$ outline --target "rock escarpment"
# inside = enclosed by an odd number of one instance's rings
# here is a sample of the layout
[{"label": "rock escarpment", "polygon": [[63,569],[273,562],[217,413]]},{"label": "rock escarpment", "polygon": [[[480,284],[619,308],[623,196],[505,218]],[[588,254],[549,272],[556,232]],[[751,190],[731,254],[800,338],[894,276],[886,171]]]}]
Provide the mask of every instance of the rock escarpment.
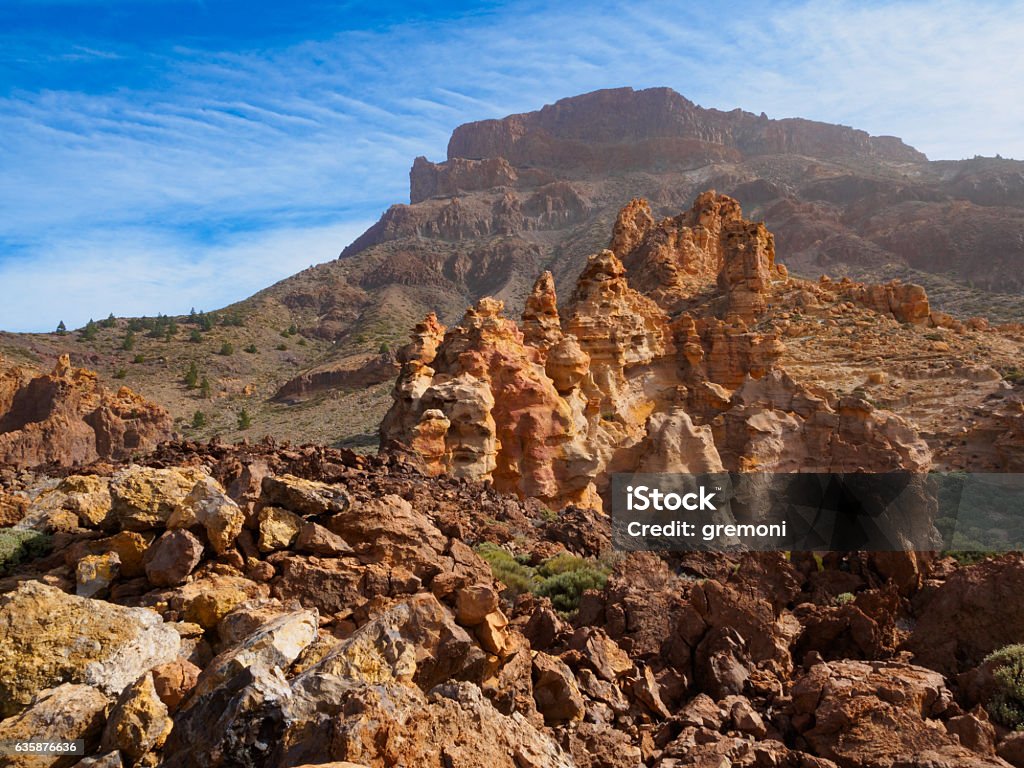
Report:
[{"label": "rock escarpment", "polygon": [[0,463],[21,467],[50,463],[65,465],[88,463],[99,458],[124,459],[134,454],[147,452],[171,434],[171,418],[165,409],[146,400],[123,386],[114,393],[104,387],[93,372],[72,366],[68,355],[62,355],[51,374],[38,374],[30,370],[8,365],[0,358]]},{"label": "rock escarpment", "polygon": [[404,350],[394,405],[381,426],[382,449],[407,455],[429,473],[492,481],[497,488],[540,499],[559,509],[569,504],[598,506],[613,471],[786,471],[927,470],[931,451],[912,425],[896,414],[873,406],[864,395],[845,395],[798,381],[781,364],[786,348],[778,313],[802,295],[806,311],[831,318],[836,302],[857,304],[874,317],[920,325],[930,322],[927,300],[920,288],[911,285],[865,286],[850,282],[819,284],[793,279],[775,259],[774,239],[762,224],[745,221],[735,200],[710,192],[700,195],[690,211],[656,222],[646,202],[635,199],[619,213],[609,248],[591,256],[567,302],[560,309],[550,273],[541,275],[527,301],[521,326],[502,316],[503,303],[485,297],[457,325],[445,330],[433,316],[418,327],[412,344]]}]

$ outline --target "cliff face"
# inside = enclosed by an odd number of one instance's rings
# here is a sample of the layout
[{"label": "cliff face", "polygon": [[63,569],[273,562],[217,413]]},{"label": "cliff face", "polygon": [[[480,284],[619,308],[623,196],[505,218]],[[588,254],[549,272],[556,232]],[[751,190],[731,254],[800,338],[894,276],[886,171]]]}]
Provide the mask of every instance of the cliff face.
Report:
[{"label": "cliff face", "polygon": [[568,504],[598,506],[613,471],[846,471],[927,470],[932,464],[932,451],[909,420],[872,404],[864,392],[850,394],[802,383],[787,372],[783,361],[792,310],[805,311],[823,325],[845,325],[834,319],[852,308],[858,324],[936,326],[921,288],[910,285],[863,286],[850,281],[813,283],[793,278],[775,261],[774,240],[763,224],[745,220],[736,201],[708,191],[686,213],[656,222],[646,202],[635,199],[619,213],[609,248],[590,257],[561,313],[550,273],[539,277],[527,301],[521,327],[501,314],[502,302],[482,298],[453,328],[445,329],[432,317],[417,327],[413,343],[402,352],[403,367],[381,435],[383,449],[408,455],[428,473],[491,480],[497,489],[539,498],[558,509]]},{"label": "cliff face", "polygon": [[866,132],[846,127],[799,119],[773,120],[737,109],[729,112],[701,108],[667,87],[636,91],[630,88],[603,90],[559,101],[536,112],[467,124],[455,129],[448,146],[448,158],[505,158],[514,165],[545,168],[584,165],[610,152],[622,161],[629,145],[635,159],[671,161],[709,155],[717,150],[724,155],[757,155],[791,153],[815,157],[860,156],[902,161],[921,161],[927,158],[895,137],[871,137]]},{"label": "cliff face", "polygon": [[50,374],[37,374],[27,369],[7,365],[0,359],[0,463],[21,467],[50,463],[65,465],[83,464],[100,459],[126,459],[134,454],[148,452],[161,440],[170,438],[172,422],[166,410],[143,399],[124,386],[114,393],[101,386],[95,373],[81,368],[73,368],[65,354]]}]

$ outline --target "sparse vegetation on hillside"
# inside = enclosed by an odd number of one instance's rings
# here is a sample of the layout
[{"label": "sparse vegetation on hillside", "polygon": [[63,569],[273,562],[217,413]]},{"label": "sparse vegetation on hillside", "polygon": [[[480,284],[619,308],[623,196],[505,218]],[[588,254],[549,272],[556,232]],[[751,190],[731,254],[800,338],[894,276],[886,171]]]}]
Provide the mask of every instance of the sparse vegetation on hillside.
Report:
[{"label": "sparse vegetation on hillside", "polygon": [[238,412],[237,422],[239,430],[248,430],[252,425],[252,418],[247,409],[243,408]]}]

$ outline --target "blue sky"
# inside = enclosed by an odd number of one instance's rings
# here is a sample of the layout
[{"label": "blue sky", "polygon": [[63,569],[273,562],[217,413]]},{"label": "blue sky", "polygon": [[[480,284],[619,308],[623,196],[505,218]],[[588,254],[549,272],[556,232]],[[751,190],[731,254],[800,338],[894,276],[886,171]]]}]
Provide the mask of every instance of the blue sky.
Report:
[{"label": "blue sky", "polygon": [[50,330],[62,319],[71,327],[107,315],[176,313],[228,304],[306,266],[331,259],[391,203],[408,200],[408,169],[416,154],[442,160],[450,130],[462,122],[535,109],[559,98],[603,87],[668,85],[703,106],[821,119],[901,137],[935,159],[997,154],[1024,159],[1024,56],[1024,2],[937,2],[613,3],[355,3],[253,0],[4,0],[0,5],[0,329]]}]

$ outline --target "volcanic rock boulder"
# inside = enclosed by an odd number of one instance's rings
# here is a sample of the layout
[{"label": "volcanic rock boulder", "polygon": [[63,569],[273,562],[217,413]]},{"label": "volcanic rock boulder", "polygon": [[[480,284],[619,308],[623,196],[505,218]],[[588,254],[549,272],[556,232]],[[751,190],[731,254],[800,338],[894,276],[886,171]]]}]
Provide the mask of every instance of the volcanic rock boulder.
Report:
[{"label": "volcanic rock boulder", "polygon": [[926,603],[919,617],[908,645],[918,663],[947,674],[965,671],[981,663],[988,654],[1006,645],[1020,642],[1024,634],[1024,619],[1017,608],[1019,597],[1024,586],[1024,560],[1018,555],[1008,555],[959,569],[949,577]]},{"label": "volcanic rock boulder", "polygon": [[36,692],[66,682],[90,685],[109,695],[117,695],[144,672],[177,656],[180,644],[179,634],[154,612],[140,608],[127,608],[100,601],[68,595],[58,589],[33,581],[25,581],[13,592],[0,596],[0,714],[11,715],[26,707]]},{"label": "volcanic rock boulder", "polygon": [[923,668],[897,662],[834,661],[813,666],[797,683],[793,690],[794,723],[814,752],[841,765],[866,766],[926,765],[972,768],[1006,766],[1001,759],[971,751],[939,721],[952,704],[952,696],[941,675]]},{"label": "volcanic rock boulder", "polygon": [[[11,743],[30,740],[66,741],[83,740],[89,752],[97,746],[104,726],[105,711],[109,704],[109,696],[89,685],[65,683],[41,691],[31,699],[26,709],[0,722],[0,742]],[[60,755],[33,755],[9,753],[2,756],[3,765],[8,768],[35,768],[64,765],[75,759]]]}]

